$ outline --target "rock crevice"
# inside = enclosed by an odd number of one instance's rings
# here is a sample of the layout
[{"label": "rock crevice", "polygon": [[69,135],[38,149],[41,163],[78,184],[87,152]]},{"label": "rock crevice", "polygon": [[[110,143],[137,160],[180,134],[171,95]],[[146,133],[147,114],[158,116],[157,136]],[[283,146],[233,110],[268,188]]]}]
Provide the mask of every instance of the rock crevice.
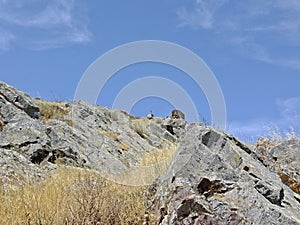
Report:
[{"label": "rock crevice", "polygon": [[[179,110],[174,110],[168,118],[137,118],[120,110],[114,110],[80,101],[75,101],[68,104],[31,99],[28,95],[0,81],[0,173],[2,184],[1,189],[7,189],[29,182],[38,182],[50,175],[57,169],[59,164],[93,170],[118,183],[129,185],[145,185],[135,181],[151,178],[153,184],[149,187],[148,214],[156,218],[155,224],[165,225],[172,224],[300,224],[300,219],[300,139],[284,140],[272,145],[261,143],[255,147],[248,146],[227,133],[199,123],[188,124],[183,113]],[[158,167],[160,160],[170,162],[164,172]],[[134,175],[125,182],[124,174],[130,172]],[[149,159],[155,162],[149,166]]]}]

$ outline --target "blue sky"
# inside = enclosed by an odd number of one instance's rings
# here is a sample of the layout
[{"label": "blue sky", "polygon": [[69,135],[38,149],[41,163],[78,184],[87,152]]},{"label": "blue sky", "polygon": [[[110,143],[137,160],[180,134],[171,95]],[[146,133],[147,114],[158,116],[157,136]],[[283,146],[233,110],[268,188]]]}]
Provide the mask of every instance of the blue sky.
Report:
[{"label": "blue sky", "polygon": [[[32,96],[52,100],[72,101],[78,83],[88,66],[101,55],[113,48],[130,42],[144,40],[162,40],[176,43],[189,49],[201,57],[214,73],[222,89],[227,107],[227,120],[228,130],[245,140],[250,140],[269,131],[283,132],[291,127],[299,132],[300,124],[300,0],[247,0],[243,1],[231,0],[161,0],[143,1],[133,0],[129,1],[103,0],[0,0],[0,65],[1,75],[0,79],[28,93]],[[200,117],[210,122],[210,109],[204,94],[186,74],[170,66],[157,63],[142,63],[127,67],[115,74],[105,86],[98,99],[99,105],[111,106],[116,95],[127,84],[139,78],[149,76],[161,76],[178,83],[189,94],[196,104]],[[138,102],[132,110],[133,115],[145,116],[151,109],[157,116],[167,116],[173,106],[160,98],[147,98]]]}]

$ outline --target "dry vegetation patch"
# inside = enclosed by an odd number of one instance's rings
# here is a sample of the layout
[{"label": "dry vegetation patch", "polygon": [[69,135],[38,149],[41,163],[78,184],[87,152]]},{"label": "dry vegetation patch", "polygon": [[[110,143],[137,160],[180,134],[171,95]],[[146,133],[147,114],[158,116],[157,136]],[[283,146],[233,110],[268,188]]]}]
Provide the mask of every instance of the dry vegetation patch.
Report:
[{"label": "dry vegetation patch", "polygon": [[140,164],[123,173],[119,179],[121,183],[133,185],[139,185],[152,184],[155,180],[157,178],[162,175],[166,173],[175,154],[176,153],[177,145],[172,143],[167,148],[163,149],[155,149],[150,152],[144,154],[141,159]]},{"label": "dry vegetation patch", "polygon": [[110,139],[111,139],[116,142],[117,142],[117,144],[118,148],[123,150],[127,151],[131,148],[129,146],[123,143],[119,140],[118,135],[109,131],[103,130],[99,130],[99,134],[100,132],[103,136],[104,135]]},{"label": "dry vegetation patch", "polygon": [[141,166],[146,166],[159,164],[162,162],[164,162],[168,166],[171,161],[172,160],[177,148],[177,144],[173,143],[170,142],[168,146],[164,149],[157,148],[149,152],[144,154],[140,163]]},{"label": "dry vegetation patch", "polygon": [[119,141],[118,136],[118,135],[112,132],[104,130],[99,130],[99,133],[103,135],[104,135],[110,139],[111,139],[118,142]]},{"label": "dry vegetation patch", "polygon": [[50,102],[42,100],[38,100],[36,103],[36,104],[40,110],[42,116],[42,120],[45,121],[52,119],[60,120],[65,122],[72,127],[73,123],[72,121],[65,118],[66,116],[69,112],[69,105],[68,103],[60,102]]},{"label": "dry vegetation patch", "polygon": [[152,121],[147,118],[133,118],[135,119],[131,119],[131,122],[134,124],[138,123],[139,124],[150,124],[150,122]]},{"label": "dry vegetation patch", "polygon": [[144,220],[146,196],[145,193],[146,187],[134,187],[117,184],[107,180],[95,173],[90,171],[77,169],[60,169],[57,174],[46,180],[36,185],[27,185],[23,187],[5,192],[0,192],[0,224],[97,224],[142,224]]}]

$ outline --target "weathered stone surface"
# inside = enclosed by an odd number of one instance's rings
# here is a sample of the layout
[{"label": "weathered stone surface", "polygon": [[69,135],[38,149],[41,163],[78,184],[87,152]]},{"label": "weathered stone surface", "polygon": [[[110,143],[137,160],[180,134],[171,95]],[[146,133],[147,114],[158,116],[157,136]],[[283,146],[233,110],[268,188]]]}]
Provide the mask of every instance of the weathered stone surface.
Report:
[{"label": "weathered stone surface", "polygon": [[188,126],[186,134],[181,142],[168,173],[157,181],[153,188],[156,190],[151,210],[157,216],[159,224],[299,224],[300,220],[300,204],[298,200],[299,196],[284,185],[277,174],[272,172],[259,160],[257,155],[250,149],[231,136],[223,132],[195,124]]},{"label": "weathered stone surface", "polygon": [[185,128],[187,124],[187,123],[184,119],[178,118],[176,118],[168,117],[162,120],[161,126],[165,129],[171,134],[178,138],[180,138],[184,136],[185,132]]},{"label": "weathered stone surface", "polygon": [[38,166],[30,162],[27,158],[15,151],[6,149],[0,148],[0,185],[1,183],[0,189],[5,190],[27,183],[32,183],[37,182],[45,178],[50,175],[52,171],[56,168],[54,164],[48,164],[43,166]]},{"label": "weathered stone surface", "polygon": [[[15,115],[4,128],[0,135],[0,147],[17,147],[21,149],[29,145],[43,142],[45,143],[47,139],[47,135],[44,132],[45,128],[41,122],[41,121],[33,119],[26,114],[27,113],[22,112]],[[27,151],[28,149],[24,150]]]},{"label": "weathered stone surface", "polygon": [[172,109],[171,116],[172,118],[179,119],[179,118],[184,120],[185,118],[185,116],[183,112],[179,110],[175,110],[177,109],[173,110]]},{"label": "weathered stone surface", "polygon": [[134,170],[145,154],[157,149],[162,150],[172,148],[180,141],[180,145],[166,175],[158,179],[151,187],[152,199],[148,212],[157,216],[157,224],[300,224],[299,170],[300,158],[300,143],[298,139],[285,140],[275,144],[263,141],[257,146],[255,151],[227,133],[197,123],[188,125],[182,116],[164,118],[155,118],[151,120],[144,118],[136,118],[121,110],[114,110],[89,104],[82,101],[76,101],[63,108],[63,113],[56,117],[52,116],[40,118],[39,110],[29,96],[5,84],[0,83],[0,167],[1,187],[7,189],[17,185],[21,185],[27,181],[36,182],[47,177],[57,168],[57,164],[93,169],[118,182],[125,172]]},{"label": "weathered stone surface", "polygon": [[255,151],[264,163],[272,171],[276,172],[280,177],[283,183],[290,187],[296,193],[300,194],[300,140],[297,138],[288,139],[277,141],[271,141],[267,139],[260,139],[256,145]]},{"label": "weathered stone surface", "polygon": [[[1,108],[1,116],[4,114],[7,120],[0,133],[0,147],[10,150],[22,155],[29,161],[37,165],[48,163],[83,167],[97,170],[105,176],[113,177],[117,177],[133,167],[137,166],[141,158],[145,153],[158,148],[167,148],[172,144],[167,138],[163,138],[165,131],[155,121],[148,123],[139,122],[135,123],[131,121],[134,117],[123,111],[110,109],[89,104],[81,101],[77,101],[69,104],[65,110],[69,110],[64,117],[58,116],[63,120],[48,119],[46,120],[34,119],[24,111],[19,109],[9,102],[5,100],[4,105],[9,107]],[[12,99],[13,94],[9,90],[7,94],[4,90],[3,95],[7,99]],[[47,107],[54,107],[57,105],[45,103]],[[15,93],[19,93],[16,89],[10,88]],[[8,113],[2,113],[5,108]],[[28,102],[32,102],[28,96]],[[38,101],[42,104],[42,99]]]},{"label": "weathered stone surface", "polygon": [[33,103],[30,97],[26,94],[6,84],[7,83],[0,82],[0,113],[4,118],[5,122],[8,122],[10,118],[12,118],[18,111],[23,111],[28,114],[31,118],[35,118],[36,119],[40,118],[40,113],[39,108],[35,105]]}]

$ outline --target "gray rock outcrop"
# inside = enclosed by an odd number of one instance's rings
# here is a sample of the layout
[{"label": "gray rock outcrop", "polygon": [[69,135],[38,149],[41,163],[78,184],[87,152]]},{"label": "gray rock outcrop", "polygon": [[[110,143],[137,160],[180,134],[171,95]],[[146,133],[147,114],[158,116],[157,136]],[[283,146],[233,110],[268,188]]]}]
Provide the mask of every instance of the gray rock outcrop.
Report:
[{"label": "gray rock outcrop", "polygon": [[3,119],[4,123],[6,123],[18,113],[18,112],[23,111],[31,117],[36,119],[40,118],[40,112],[38,107],[32,103],[30,96],[6,84],[7,83],[0,82],[0,105],[1,115]]},{"label": "gray rock outcrop", "polygon": [[185,119],[185,115],[179,110],[172,110],[171,115],[162,120],[161,126],[165,129],[171,134],[175,136],[177,138],[181,138],[184,136],[187,123]]},{"label": "gray rock outcrop", "polygon": [[299,138],[292,138],[288,139],[284,139],[280,141],[271,141],[267,139],[261,139],[256,146],[255,151],[267,167],[272,171],[278,174],[281,179],[283,183],[290,187],[294,192],[300,194],[300,142]]},{"label": "gray rock outcrop", "polygon": [[15,187],[26,184],[31,183],[35,183],[41,181],[49,176],[53,172],[55,171],[56,167],[54,164],[50,164],[38,166],[30,161],[28,158],[19,153],[15,151],[2,148],[0,148],[0,190],[8,190]]},{"label": "gray rock outcrop", "polygon": [[[115,181],[124,184],[122,175],[139,167],[144,156],[156,150],[162,151],[179,146],[173,158],[166,174],[158,178],[149,188],[148,215],[157,219],[156,224],[166,225],[171,224],[300,224],[300,202],[299,187],[300,143],[299,139],[289,139],[276,143],[262,141],[253,148],[241,142],[225,132],[197,123],[188,125],[184,118],[184,114],[178,110],[173,111],[171,116],[164,119],[156,117],[150,120],[146,118],[137,118],[121,110],[114,110],[80,101],[69,103],[52,103],[42,100],[32,99],[26,94],[0,81],[0,187],[5,190],[27,183],[39,182],[56,171],[61,166],[79,167],[94,170]],[[138,176],[133,172],[133,179]],[[146,171],[151,167],[145,166]]]},{"label": "gray rock outcrop", "polygon": [[[145,122],[141,119],[136,118],[121,110],[113,110],[106,108],[89,104],[81,101],[76,101],[69,104],[53,103],[41,100],[34,100],[24,93],[4,83],[0,83],[0,148],[7,149],[23,157],[38,169],[41,164],[59,164],[87,168],[99,171],[100,173],[113,179],[116,179],[128,170],[139,165],[140,160],[143,155],[150,152],[155,149],[167,149],[177,140],[166,135],[167,131],[161,128],[154,120]],[[45,108],[44,115],[41,115],[40,107]],[[47,113],[59,114],[59,116],[51,115],[45,115]]]},{"label": "gray rock outcrop", "polygon": [[299,224],[300,220],[300,208],[299,195],[283,184],[279,176],[268,169],[259,158],[256,153],[233,137],[223,132],[207,127],[200,126],[195,124],[188,127],[186,134],[181,142],[176,155],[172,163],[166,176],[159,179],[153,187],[154,199],[152,203],[151,211],[157,214],[157,224]]}]

